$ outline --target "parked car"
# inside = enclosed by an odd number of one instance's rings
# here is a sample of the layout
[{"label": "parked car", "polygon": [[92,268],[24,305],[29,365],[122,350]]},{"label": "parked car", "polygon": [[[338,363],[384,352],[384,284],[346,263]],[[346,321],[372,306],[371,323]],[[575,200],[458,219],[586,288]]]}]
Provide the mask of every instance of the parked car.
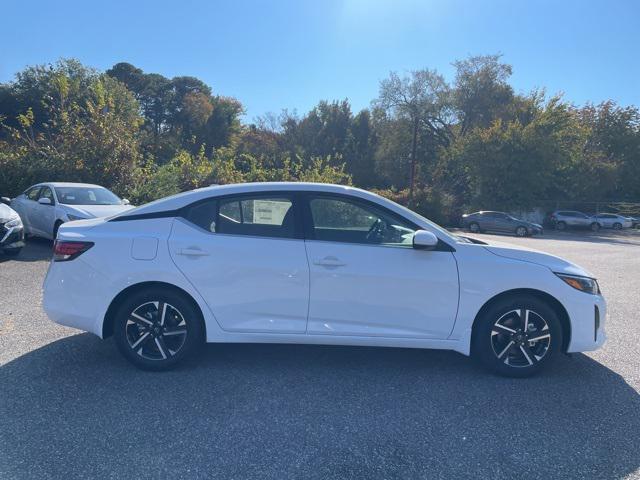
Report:
[{"label": "parked car", "polygon": [[500,374],[523,377],[539,371],[560,353],[598,349],[605,342],[604,322],[607,308],[593,275],[573,263],[543,253],[506,246],[496,246],[454,235],[408,209],[372,193],[351,187],[308,183],[261,183],[209,187],[175,195],[108,218],[72,222],[61,225],[44,285],[43,308],[53,321],[106,337],[114,336],[120,352],[138,367],[159,371],[173,366],[194,353],[202,342],[240,342],[326,344],[451,349],[475,357]]},{"label": "parked car", "polygon": [[29,188],[11,201],[11,206],[18,212],[24,223],[26,234],[55,240],[59,226],[65,222],[91,218],[106,217],[129,210],[133,208],[126,199],[121,199],[109,190],[98,185],[75,183],[68,183],[55,182],[51,183],[40,183]]},{"label": "parked car", "polygon": [[632,223],[632,228],[638,228],[640,225],[640,218],[636,217],[627,217]]},{"label": "parked car", "polygon": [[9,206],[10,200],[3,196],[0,203],[0,250],[6,255],[13,256],[18,255],[21,250],[24,246],[24,233],[23,224],[19,215]]},{"label": "parked car", "polygon": [[556,230],[564,231],[569,228],[587,228],[598,232],[600,225],[595,218],[579,211],[563,210],[552,212],[551,217],[551,221]]},{"label": "parked car", "polygon": [[469,214],[462,215],[462,226],[473,233],[479,233],[485,231],[507,233],[514,234],[521,237],[529,235],[534,235],[543,234],[543,227],[538,224],[521,220],[502,212],[488,211],[481,211]]},{"label": "parked car", "polygon": [[633,222],[628,218],[621,215],[609,213],[602,213],[596,215],[593,217],[598,224],[602,228],[612,228],[618,230],[625,228],[630,228],[633,226]]}]

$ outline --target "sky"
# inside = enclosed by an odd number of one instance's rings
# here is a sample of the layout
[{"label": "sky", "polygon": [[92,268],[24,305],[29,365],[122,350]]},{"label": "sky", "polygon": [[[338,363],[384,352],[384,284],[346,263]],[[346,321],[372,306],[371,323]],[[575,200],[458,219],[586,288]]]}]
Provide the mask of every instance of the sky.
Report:
[{"label": "sky", "polygon": [[380,81],[392,71],[403,73],[422,68],[436,69],[449,80],[453,79],[452,61],[474,55],[501,53],[503,61],[514,66],[511,82],[517,92],[526,93],[535,88],[545,88],[549,94],[563,92],[566,99],[578,105],[612,99],[623,105],[640,105],[640,1],[634,0],[437,0],[293,0],[165,1],[127,0],[79,1],[1,0],[0,82],[10,82],[18,71],[29,65],[51,63],[62,57],[75,57],[85,64],[103,70],[118,62],[129,62],[146,71],[168,76],[189,75],[197,77],[211,86],[215,94],[237,97],[245,106],[247,122],[268,112],[279,113],[283,108],[303,114],[320,100],[349,99],[354,111],[368,107],[377,94]]}]

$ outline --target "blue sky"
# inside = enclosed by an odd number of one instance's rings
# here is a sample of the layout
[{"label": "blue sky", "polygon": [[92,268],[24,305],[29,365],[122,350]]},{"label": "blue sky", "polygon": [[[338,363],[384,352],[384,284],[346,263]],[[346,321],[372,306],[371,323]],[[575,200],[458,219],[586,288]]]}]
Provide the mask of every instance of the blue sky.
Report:
[{"label": "blue sky", "polygon": [[0,82],[10,81],[16,72],[28,65],[52,62],[61,57],[74,57],[101,70],[125,60],[147,71],[169,76],[194,75],[211,85],[215,93],[238,97],[247,109],[246,119],[285,108],[304,113],[321,99],[349,99],[355,110],[366,107],[377,94],[379,81],[392,70],[402,72],[429,66],[452,78],[451,62],[472,54],[502,53],[504,60],[514,66],[513,85],[519,93],[543,86],[551,93],[563,91],[567,99],[578,104],[613,99],[622,104],[640,104],[640,2],[634,0],[584,1],[566,0],[387,0],[179,1],[28,1],[3,0],[1,24],[3,41],[0,50]]}]

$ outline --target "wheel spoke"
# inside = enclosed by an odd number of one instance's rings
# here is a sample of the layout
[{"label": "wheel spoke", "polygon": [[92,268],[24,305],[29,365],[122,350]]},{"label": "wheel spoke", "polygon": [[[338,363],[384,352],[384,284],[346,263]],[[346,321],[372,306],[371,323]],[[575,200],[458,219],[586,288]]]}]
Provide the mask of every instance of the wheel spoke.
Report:
[{"label": "wheel spoke", "polygon": [[[497,328],[503,330],[503,332],[495,332],[496,333],[502,333],[506,332],[513,333],[517,332],[515,330],[498,323],[497,323],[494,325],[494,329]],[[491,332],[493,333],[495,333],[494,332],[495,330]]]},{"label": "wheel spoke", "polygon": [[[525,309],[524,312],[525,312],[523,321],[524,323],[523,332],[526,334],[528,328],[529,322],[529,318],[530,310]],[[522,312],[522,310],[519,311]]]},{"label": "wheel spoke", "polygon": [[158,310],[158,320],[161,326],[163,326],[165,320],[167,307],[166,303],[162,302],[158,302],[157,308]]},{"label": "wheel spoke", "polygon": [[133,312],[131,315],[130,319],[132,322],[140,324],[144,326],[145,325],[152,325],[151,321]]},{"label": "wheel spoke", "polygon": [[541,340],[546,338],[550,338],[550,333],[547,329],[547,331],[537,332],[535,332],[532,336],[528,338],[528,341],[533,342]]},{"label": "wheel spoke", "polygon": [[530,365],[534,365],[538,360],[535,355],[528,346],[529,345],[520,345],[520,350],[529,364]]},{"label": "wheel spoke", "polygon": [[510,341],[506,347],[498,354],[498,358],[502,358],[512,347],[515,343],[514,341]]},{"label": "wheel spoke", "polygon": [[139,345],[141,346],[149,337],[150,339],[150,334],[149,332],[145,332],[141,337],[136,340],[136,342],[131,345],[131,348],[135,350]]},{"label": "wheel spoke", "polygon": [[180,327],[177,327],[173,328],[167,328],[163,333],[164,336],[178,335],[182,335],[187,333],[187,332],[186,328]]},{"label": "wheel spoke", "polygon": [[163,337],[156,337],[155,340],[156,345],[160,354],[161,354],[163,360],[168,358],[167,357],[167,353],[169,353],[169,351],[165,344],[163,339],[161,338]]}]

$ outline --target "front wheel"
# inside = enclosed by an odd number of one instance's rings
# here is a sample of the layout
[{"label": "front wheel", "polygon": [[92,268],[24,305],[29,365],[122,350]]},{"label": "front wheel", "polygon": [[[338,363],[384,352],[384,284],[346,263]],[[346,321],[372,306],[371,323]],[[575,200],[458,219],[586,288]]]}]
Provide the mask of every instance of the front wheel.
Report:
[{"label": "front wheel", "polygon": [[469,224],[469,231],[473,233],[478,233],[480,232],[480,228],[478,223],[474,222],[473,222]]},{"label": "front wheel", "polygon": [[592,231],[597,232],[600,230],[600,226],[599,223],[595,222],[593,222],[590,227]]},{"label": "front wheel", "polygon": [[560,221],[556,223],[556,229],[560,231],[562,231],[566,230],[567,225],[566,224],[564,221]]},{"label": "front wheel", "polygon": [[535,374],[551,362],[561,349],[562,341],[562,329],[557,314],[547,303],[533,296],[523,295],[516,295],[495,302],[477,321],[473,331],[472,353],[484,366],[501,375],[513,377],[526,377]]},{"label": "front wheel", "polygon": [[525,237],[527,234],[527,229],[524,227],[521,226],[517,228],[515,232],[517,237]]},{"label": "front wheel", "polygon": [[204,331],[202,315],[196,306],[184,295],[169,289],[153,288],[148,290],[138,292],[127,298],[117,310],[114,323],[114,334],[117,346],[126,359],[138,367],[147,370],[165,370],[171,368],[184,359],[194,354],[204,341]]},{"label": "front wheel", "polygon": [[621,230],[622,228],[622,224],[617,222],[615,224],[614,222],[613,228],[616,230]]}]

